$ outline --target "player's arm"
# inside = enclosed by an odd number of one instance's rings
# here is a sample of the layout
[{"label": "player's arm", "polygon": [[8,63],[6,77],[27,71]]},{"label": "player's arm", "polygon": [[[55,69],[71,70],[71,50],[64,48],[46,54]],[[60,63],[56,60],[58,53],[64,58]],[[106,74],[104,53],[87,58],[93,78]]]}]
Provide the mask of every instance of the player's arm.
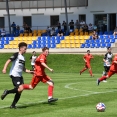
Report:
[{"label": "player's arm", "polygon": [[83,57],[84,62],[88,62],[86,60],[86,56]]},{"label": "player's arm", "polygon": [[107,55],[106,53],[103,59],[103,62],[107,63],[106,62]]},{"label": "player's arm", "polygon": [[92,54],[91,56],[92,60],[94,58]]},{"label": "player's arm", "polygon": [[14,53],[6,62],[2,71],[5,75],[7,68],[10,63],[11,62],[15,60],[16,60],[17,56],[18,56],[18,52],[16,53]]},{"label": "player's arm", "polygon": [[53,69],[49,68],[43,61],[41,64],[41,65],[48,69],[50,72],[53,72]]},{"label": "player's arm", "polygon": [[6,62],[2,71],[5,75],[7,68],[11,61],[9,58]]},{"label": "player's arm", "polygon": [[24,67],[23,71],[27,73],[29,73],[33,74],[35,72],[30,70],[29,70]]}]

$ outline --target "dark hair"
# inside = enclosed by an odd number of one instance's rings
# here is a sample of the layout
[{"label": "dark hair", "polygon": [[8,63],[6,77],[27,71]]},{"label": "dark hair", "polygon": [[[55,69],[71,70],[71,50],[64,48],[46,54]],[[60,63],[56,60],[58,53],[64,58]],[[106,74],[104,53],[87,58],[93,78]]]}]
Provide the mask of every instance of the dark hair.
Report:
[{"label": "dark hair", "polygon": [[45,50],[49,50],[49,48],[47,47],[43,47],[45,48],[42,48],[43,53]]},{"label": "dark hair", "polygon": [[107,47],[107,51],[108,50],[112,47]]},{"label": "dark hair", "polygon": [[22,42],[18,44],[19,49],[24,46],[27,47],[27,44],[24,42]]},{"label": "dark hair", "polygon": [[90,52],[90,50],[87,50],[87,52]]},{"label": "dark hair", "polygon": [[36,53],[34,50],[32,53]]}]

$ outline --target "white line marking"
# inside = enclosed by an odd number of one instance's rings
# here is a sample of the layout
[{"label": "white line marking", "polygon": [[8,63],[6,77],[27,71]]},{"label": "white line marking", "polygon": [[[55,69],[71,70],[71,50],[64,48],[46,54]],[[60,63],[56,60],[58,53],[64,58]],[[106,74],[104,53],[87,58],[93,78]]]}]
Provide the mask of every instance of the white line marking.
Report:
[{"label": "white line marking", "polygon": [[[57,98],[60,100],[69,99],[73,98],[84,97],[92,95],[100,94],[104,94],[108,93],[117,92],[117,90],[109,90],[111,91],[100,92],[96,92],[88,94],[81,95],[68,97],[62,98]],[[32,104],[42,103],[47,101],[48,100],[44,101],[46,100],[42,101],[39,101],[33,102],[22,104],[16,104],[19,106],[24,106]],[[0,109],[9,108],[9,106],[3,106],[1,107],[0,108]]]},{"label": "white line marking", "polygon": [[78,83],[71,83],[66,85],[65,84],[65,88],[72,89],[73,90],[77,90],[87,92],[93,92],[94,94],[94,91],[83,90],[74,88],[69,87],[72,85],[76,84]]}]

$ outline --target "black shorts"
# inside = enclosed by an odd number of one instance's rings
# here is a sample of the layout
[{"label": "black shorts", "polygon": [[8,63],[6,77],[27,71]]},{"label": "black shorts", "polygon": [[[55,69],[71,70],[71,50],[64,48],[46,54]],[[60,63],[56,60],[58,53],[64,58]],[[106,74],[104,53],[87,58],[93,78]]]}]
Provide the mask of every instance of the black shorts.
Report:
[{"label": "black shorts", "polygon": [[108,72],[110,68],[110,66],[104,66],[105,72]]},{"label": "black shorts", "polygon": [[21,84],[25,84],[24,83],[23,77],[15,77],[11,75],[10,77],[11,77],[13,85],[15,85],[13,86],[18,88]]}]

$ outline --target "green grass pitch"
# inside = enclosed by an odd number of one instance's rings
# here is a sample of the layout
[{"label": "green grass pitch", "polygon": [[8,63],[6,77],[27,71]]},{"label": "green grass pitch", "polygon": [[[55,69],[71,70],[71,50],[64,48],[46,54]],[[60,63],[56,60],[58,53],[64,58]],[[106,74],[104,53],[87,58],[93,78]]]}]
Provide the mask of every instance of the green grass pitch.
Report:
[{"label": "green grass pitch", "polygon": [[[83,68],[84,64],[83,59],[82,60],[83,55],[61,55],[51,54],[48,58],[48,65],[52,68],[54,69],[54,73],[50,73],[46,71],[48,75],[52,78],[55,83],[54,92],[54,97],[59,99],[56,103],[50,104],[47,103],[47,84],[39,83],[35,89],[30,91],[26,90],[23,92],[21,97],[17,105],[19,109],[10,109],[9,107],[14,97],[14,94],[8,95],[4,100],[0,100],[0,117],[117,117],[117,76],[116,74],[109,79],[108,78],[107,83],[101,82],[99,87],[96,84],[96,79],[101,76],[103,69],[103,61],[102,63],[103,56],[95,55],[94,56],[94,60],[91,61],[91,65],[93,70],[94,76],[95,77],[91,78],[87,71],[81,75],[79,75],[79,71]],[[1,95],[5,89],[9,89],[13,88],[11,81],[11,80],[8,75],[8,73],[3,75],[0,71],[0,93]],[[2,54],[2,56],[0,56],[0,70],[1,72],[5,62],[12,54]],[[106,105],[106,109],[105,112],[97,112],[95,107],[98,102],[102,102]],[[29,74],[23,73],[25,83],[30,83],[32,76],[33,75]],[[31,54],[27,54],[25,55],[26,59],[26,66],[29,70],[31,68],[29,59]],[[9,67],[8,70],[9,72]]]}]

